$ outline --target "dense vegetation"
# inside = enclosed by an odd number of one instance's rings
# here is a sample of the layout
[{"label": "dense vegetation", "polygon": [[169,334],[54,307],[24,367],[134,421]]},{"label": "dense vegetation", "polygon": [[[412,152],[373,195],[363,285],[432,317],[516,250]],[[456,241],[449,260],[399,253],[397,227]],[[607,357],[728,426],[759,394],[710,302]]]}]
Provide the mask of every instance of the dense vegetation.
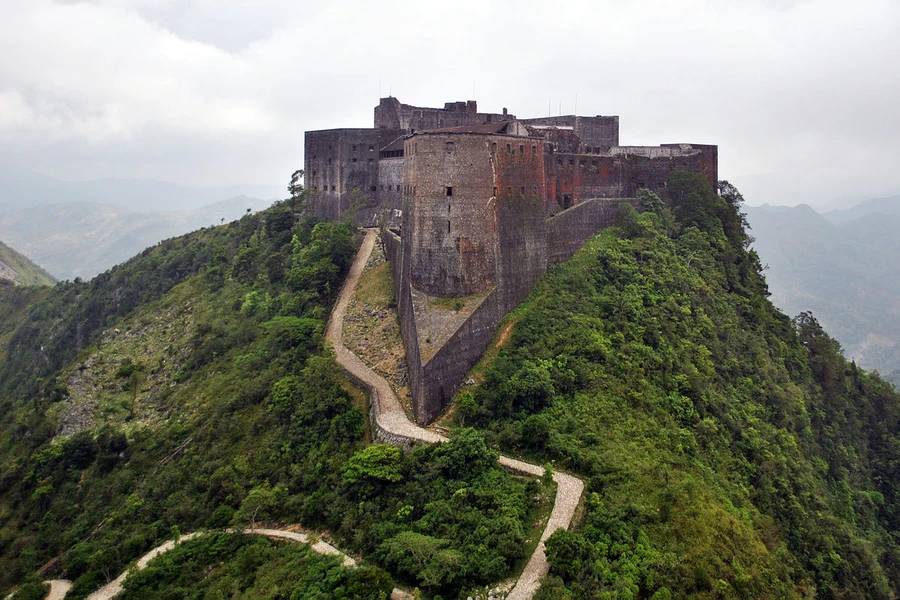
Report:
[{"label": "dense vegetation", "polygon": [[316,554],[305,545],[271,541],[255,536],[211,534],[180,543],[175,549],[154,559],[147,568],[129,577],[124,584],[125,590],[118,598],[122,600],[173,600],[187,598],[238,598],[249,600],[277,597],[295,600],[318,600],[324,598],[366,599],[379,596],[388,597],[394,585],[383,571],[370,567],[355,569],[343,568],[338,558]]},{"label": "dense vegetation", "polygon": [[900,399],[888,384],[848,363],[812,316],[806,313],[792,321],[770,305],[756,255],[750,251],[739,208],[740,194],[726,185],[720,199],[699,176],[674,172],[668,184],[669,206],[645,193],[643,215],[625,206],[618,216],[618,226],[602,232],[567,263],[554,267],[512,316],[515,328],[472,397],[464,393],[459,404],[466,423],[484,428],[490,441],[539,461],[552,460],[588,481],[585,520],[572,531],[558,531],[546,543],[552,573],[542,589],[541,598],[799,597],[846,598],[891,598],[900,590],[900,517]]},{"label": "dense vegetation", "polygon": [[[356,231],[348,224],[297,220],[289,204],[226,225],[169,240],[88,282],[65,282],[43,290],[16,290],[2,298],[0,393],[0,595],[39,570],[75,580],[72,598],[81,598],[115,576],[142,553],[181,532],[287,522],[329,530],[343,549],[357,552],[401,581],[446,595],[505,576],[525,552],[539,484],[514,478],[494,464],[496,455],[476,432],[464,431],[446,445],[404,453],[392,447],[368,444],[365,396],[350,385],[323,344],[323,331],[331,303],[356,250]],[[295,559],[242,540],[253,556],[272,555],[278,568]],[[372,580],[380,586],[387,576],[381,573]],[[377,585],[368,597],[380,597]]]}]

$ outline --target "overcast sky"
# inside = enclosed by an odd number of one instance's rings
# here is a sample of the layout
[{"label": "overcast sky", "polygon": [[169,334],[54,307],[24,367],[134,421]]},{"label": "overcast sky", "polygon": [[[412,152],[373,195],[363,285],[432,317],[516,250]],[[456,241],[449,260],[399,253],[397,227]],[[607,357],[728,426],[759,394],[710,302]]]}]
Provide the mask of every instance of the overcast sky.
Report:
[{"label": "overcast sky", "polygon": [[185,184],[286,183],[293,169],[302,167],[304,130],[334,127],[370,127],[379,94],[420,106],[442,106],[445,101],[476,99],[482,111],[498,112],[504,107],[521,117],[574,112],[587,115],[619,115],[622,144],[696,142],[720,145],[720,176],[738,185],[750,203],[831,203],[840,198],[900,194],[900,1],[887,0],[681,0],[530,2],[457,1],[452,2],[244,0],[96,0],[92,1],[0,0],[0,166],[12,165],[71,180],[111,177],[161,179]]}]

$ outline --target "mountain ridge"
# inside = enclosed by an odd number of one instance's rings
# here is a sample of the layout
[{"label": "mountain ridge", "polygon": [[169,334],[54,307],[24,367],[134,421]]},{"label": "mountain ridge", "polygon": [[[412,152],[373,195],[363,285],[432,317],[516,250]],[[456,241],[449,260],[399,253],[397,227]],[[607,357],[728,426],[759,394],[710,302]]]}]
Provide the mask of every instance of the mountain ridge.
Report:
[{"label": "mountain ridge", "polygon": [[8,280],[17,285],[52,285],[56,280],[51,274],[24,255],[0,241],[0,280]]},{"label": "mountain ridge", "polygon": [[745,210],[755,239],[754,247],[768,268],[767,277],[773,302],[788,314],[796,315],[804,311],[811,311],[844,348],[846,354],[867,368],[876,369],[896,384],[900,384],[900,304],[900,268],[896,261],[900,248],[900,215],[881,212],[886,202],[900,209],[900,197],[864,202],[836,216],[832,213],[821,214],[808,207],[746,206]]},{"label": "mountain ridge", "polygon": [[0,168],[0,213],[26,209],[36,206],[69,202],[84,202],[115,205],[137,211],[150,212],[181,210],[192,210],[231,197],[245,195],[270,200],[284,198],[284,187],[269,185],[241,184],[221,186],[189,186],[153,179],[122,179],[112,178],[84,181],[65,181],[46,175],[22,169]]},{"label": "mountain ridge", "polygon": [[192,210],[161,212],[139,212],[120,206],[106,204],[69,202],[43,205],[8,213],[0,213],[0,237],[21,248],[59,279],[90,278],[129,258],[162,240],[204,227],[208,227],[243,217],[249,210],[256,211],[271,205],[270,201],[244,196],[237,196]]}]

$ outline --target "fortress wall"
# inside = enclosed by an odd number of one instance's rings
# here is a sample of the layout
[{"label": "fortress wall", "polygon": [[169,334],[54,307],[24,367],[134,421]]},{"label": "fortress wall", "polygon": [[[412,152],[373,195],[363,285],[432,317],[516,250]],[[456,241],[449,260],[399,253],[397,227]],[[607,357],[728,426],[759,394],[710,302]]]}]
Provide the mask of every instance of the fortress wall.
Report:
[{"label": "fortress wall", "polygon": [[608,156],[559,152],[547,155],[546,160],[548,201],[554,200],[563,209],[569,208],[583,199],[634,197],[638,189],[647,188],[661,194],[665,194],[668,176],[673,169],[704,173],[714,185],[717,177],[717,146],[693,146],[676,144],[659,147],[633,147],[622,153],[620,149],[613,149]]},{"label": "fortress wall", "polygon": [[411,396],[413,400],[413,406],[417,421],[421,423],[428,423],[420,418],[421,408],[421,400],[425,395],[423,384],[423,373],[418,342],[418,337],[409,278],[409,262],[407,258],[408,248],[402,244],[401,239],[390,231],[386,231],[381,238],[385,241],[386,257],[390,263],[395,294],[397,301],[397,311],[405,350]]},{"label": "fortress wall", "polygon": [[[700,152],[700,155],[695,162],[691,164],[700,172],[706,175],[710,183],[714,190],[718,190],[718,145],[696,144],[689,144],[691,148]],[[676,144],[663,144],[662,147],[679,146]]]},{"label": "fortress wall", "polygon": [[611,197],[623,197],[628,195],[628,174],[626,161],[618,157],[565,153],[556,153],[547,155],[548,195],[562,209],[570,208],[584,198]]},{"label": "fortress wall", "polygon": [[484,291],[495,285],[496,251],[494,240],[493,171],[490,158],[490,136],[448,134],[418,135],[406,142],[405,152],[406,168],[405,188],[407,199],[404,203],[404,240],[410,247],[412,285],[428,295],[442,297],[464,297]]},{"label": "fortress wall", "polygon": [[[339,219],[348,210],[353,211],[355,221],[362,226],[372,226],[378,206],[386,203],[380,195],[387,190],[382,189],[379,150],[399,136],[400,132],[396,130],[354,129],[334,129],[306,132],[305,139],[304,187],[312,192],[309,211],[315,216],[325,219]],[[398,197],[396,190],[397,181],[391,191]]]},{"label": "fortress wall", "polygon": [[378,151],[382,133],[372,129],[337,129],[305,132],[305,165],[304,186],[313,192],[312,212],[318,217],[328,219],[339,219],[342,213],[351,208],[372,213],[377,203]]},{"label": "fortress wall", "polygon": [[499,290],[495,290],[431,359],[422,370],[421,399],[415,412],[417,421],[421,424],[426,424],[435,420],[449,403],[463,383],[466,375],[484,353],[491,341],[498,325],[507,312],[502,301],[503,296]]},{"label": "fortress wall", "polygon": [[550,263],[563,262],[572,256],[587,240],[601,229],[614,225],[616,212],[619,206],[624,203],[638,204],[636,199],[618,198],[595,198],[583,202],[548,219],[548,259]]}]

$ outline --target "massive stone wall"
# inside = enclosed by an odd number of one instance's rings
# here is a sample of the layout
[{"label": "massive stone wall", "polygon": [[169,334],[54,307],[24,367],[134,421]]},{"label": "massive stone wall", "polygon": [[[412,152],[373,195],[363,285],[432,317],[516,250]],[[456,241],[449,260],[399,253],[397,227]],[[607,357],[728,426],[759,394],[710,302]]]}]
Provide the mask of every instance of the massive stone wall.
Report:
[{"label": "massive stone wall", "polygon": [[704,173],[715,188],[717,178],[717,146],[707,146],[674,144],[657,147],[617,147],[602,155],[558,152],[546,155],[547,187],[547,197],[553,199],[563,209],[573,206],[584,199],[599,198],[634,197],[638,189],[647,188],[664,195],[669,174],[673,169]]},{"label": "massive stone wall", "polygon": [[410,390],[413,401],[416,420],[420,423],[428,423],[422,404],[415,399],[425,396],[421,357],[418,342],[418,334],[413,306],[411,288],[409,284],[410,277],[408,249],[397,235],[385,229],[382,235],[386,256],[390,263],[397,305],[398,317],[405,349]]}]

